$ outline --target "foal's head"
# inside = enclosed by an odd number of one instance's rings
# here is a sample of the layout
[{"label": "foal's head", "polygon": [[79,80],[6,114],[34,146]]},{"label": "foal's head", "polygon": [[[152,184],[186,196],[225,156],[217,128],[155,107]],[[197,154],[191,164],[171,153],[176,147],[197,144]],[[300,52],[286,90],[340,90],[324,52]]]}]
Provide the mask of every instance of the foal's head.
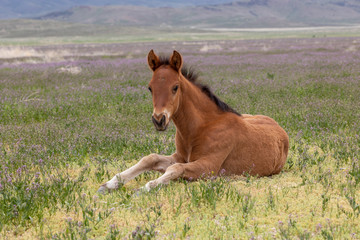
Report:
[{"label": "foal's head", "polygon": [[157,130],[162,131],[166,130],[172,116],[178,108],[180,100],[179,101],[181,91],[180,84],[180,79],[182,63],[182,58],[180,54],[176,51],[174,51],[168,63],[164,64],[154,52],[155,51],[151,50],[148,55],[148,63],[150,68],[153,72],[153,76],[149,84],[149,89],[152,94],[153,102],[153,108],[152,120]]}]

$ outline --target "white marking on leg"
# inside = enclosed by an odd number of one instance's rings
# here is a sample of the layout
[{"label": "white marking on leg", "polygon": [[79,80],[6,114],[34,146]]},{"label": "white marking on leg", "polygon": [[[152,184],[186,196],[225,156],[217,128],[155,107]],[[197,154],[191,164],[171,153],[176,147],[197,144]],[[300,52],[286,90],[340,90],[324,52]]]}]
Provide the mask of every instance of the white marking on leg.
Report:
[{"label": "white marking on leg", "polygon": [[115,175],[112,179],[105,183],[102,187],[102,189],[104,188],[110,190],[116,189],[121,185],[125,184],[129,181],[133,179],[140,174],[146,171],[151,170],[165,171],[167,168],[175,162],[175,159],[171,156],[163,156],[155,154],[150,154],[150,155],[143,157],[138,163],[126,170],[122,172]]},{"label": "white marking on leg", "polygon": [[151,189],[156,187],[161,184],[161,185],[165,185],[169,184],[170,180],[176,179],[180,177],[184,172],[184,168],[179,164],[175,164],[169,167],[168,167],[165,173],[157,179],[150,181],[142,188],[143,190],[150,191]]},{"label": "white marking on leg", "polygon": [[116,174],[111,180],[106,183],[106,187],[109,189],[117,189],[119,187],[119,183],[122,184],[123,184],[123,180],[121,179],[120,174]]},{"label": "white marking on leg", "polygon": [[142,161],[140,160],[137,164],[122,172],[115,175],[111,180],[106,183],[106,187],[110,189],[115,189],[119,187],[119,183],[121,184],[125,184],[143,172],[147,170],[150,170],[149,167],[145,166],[144,161]]},{"label": "white marking on leg", "polygon": [[146,182],[146,185],[141,189],[148,192],[153,188],[155,188],[158,184],[157,185],[156,180],[151,180],[153,181],[149,181],[147,184]]}]

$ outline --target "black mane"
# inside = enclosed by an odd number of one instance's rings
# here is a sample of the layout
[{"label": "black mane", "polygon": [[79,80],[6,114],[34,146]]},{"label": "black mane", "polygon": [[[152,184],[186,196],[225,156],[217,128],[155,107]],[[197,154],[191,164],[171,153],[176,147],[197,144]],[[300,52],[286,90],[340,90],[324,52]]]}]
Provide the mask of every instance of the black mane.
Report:
[{"label": "black mane", "polygon": [[[241,114],[237,112],[224,102],[217,97],[211,90],[207,85],[202,84],[197,81],[198,79],[198,74],[190,67],[183,66],[181,70],[182,75],[189,81],[199,88],[204,93],[217,105],[219,109],[225,112],[230,112],[238,115],[241,116]],[[168,57],[159,56],[160,61],[160,65],[158,66],[165,65],[170,65],[170,61]]]}]

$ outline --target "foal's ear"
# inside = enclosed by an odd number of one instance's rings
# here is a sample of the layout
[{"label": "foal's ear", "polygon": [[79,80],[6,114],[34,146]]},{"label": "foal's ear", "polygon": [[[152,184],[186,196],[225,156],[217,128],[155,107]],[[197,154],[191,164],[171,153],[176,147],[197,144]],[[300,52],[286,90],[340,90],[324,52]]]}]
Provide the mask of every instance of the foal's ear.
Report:
[{"label": "foal's ear", "polygon": [[149,54],[148,52],[148,64],[151,70],[155,71],[160,65],[160,61],[158,56],[155,54],[153,50],[150,50]]},{"label": "foal's ear", "polygon": [[170,66],[175,69],[175,70],[179,72],[181,71],[182,63],[183,63],[182,61],[182,57],[180,53],[175,50],[174,51],[170,59]]}]

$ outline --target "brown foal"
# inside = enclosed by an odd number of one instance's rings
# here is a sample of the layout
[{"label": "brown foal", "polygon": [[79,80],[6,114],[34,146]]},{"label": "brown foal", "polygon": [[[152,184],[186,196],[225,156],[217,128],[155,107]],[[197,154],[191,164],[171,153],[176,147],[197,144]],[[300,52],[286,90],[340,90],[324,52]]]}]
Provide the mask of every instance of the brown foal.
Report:
[{"label": "brown foal", "polygon": [[145,184],[144,190],[149,190],[161,184],[168,184],[170,180],[181,178],[189,180],[195,180],[203,176],[216,175],[221,171],[228,175],[236,174],[237,175],[248,174],[256,176],[267,176],[279,173],[285,164],[288,152],[289,142],[287,133],[270,117],[258,115],[239,114],[215,96],[208,87],[196,82],[196,77],[192,72],[182,68],[183,63],[181,55],[175,50],[169,59],[159,58],[152,49],[148,55],[148,65],[153,72],[153,76],[149,84],[149,89],[152,94],[153,108],[152,120],[157,130],[165,131],[171,119],[176,127],[176,152],[170,156],[164,156],[156,154],[151,154],[142,158],[137,164],[126,170],[117,174],[109,181],[101,186],[98,191],[102,193],[118,188],[145,171],[153,170],[165,173],[158,178]]}]

